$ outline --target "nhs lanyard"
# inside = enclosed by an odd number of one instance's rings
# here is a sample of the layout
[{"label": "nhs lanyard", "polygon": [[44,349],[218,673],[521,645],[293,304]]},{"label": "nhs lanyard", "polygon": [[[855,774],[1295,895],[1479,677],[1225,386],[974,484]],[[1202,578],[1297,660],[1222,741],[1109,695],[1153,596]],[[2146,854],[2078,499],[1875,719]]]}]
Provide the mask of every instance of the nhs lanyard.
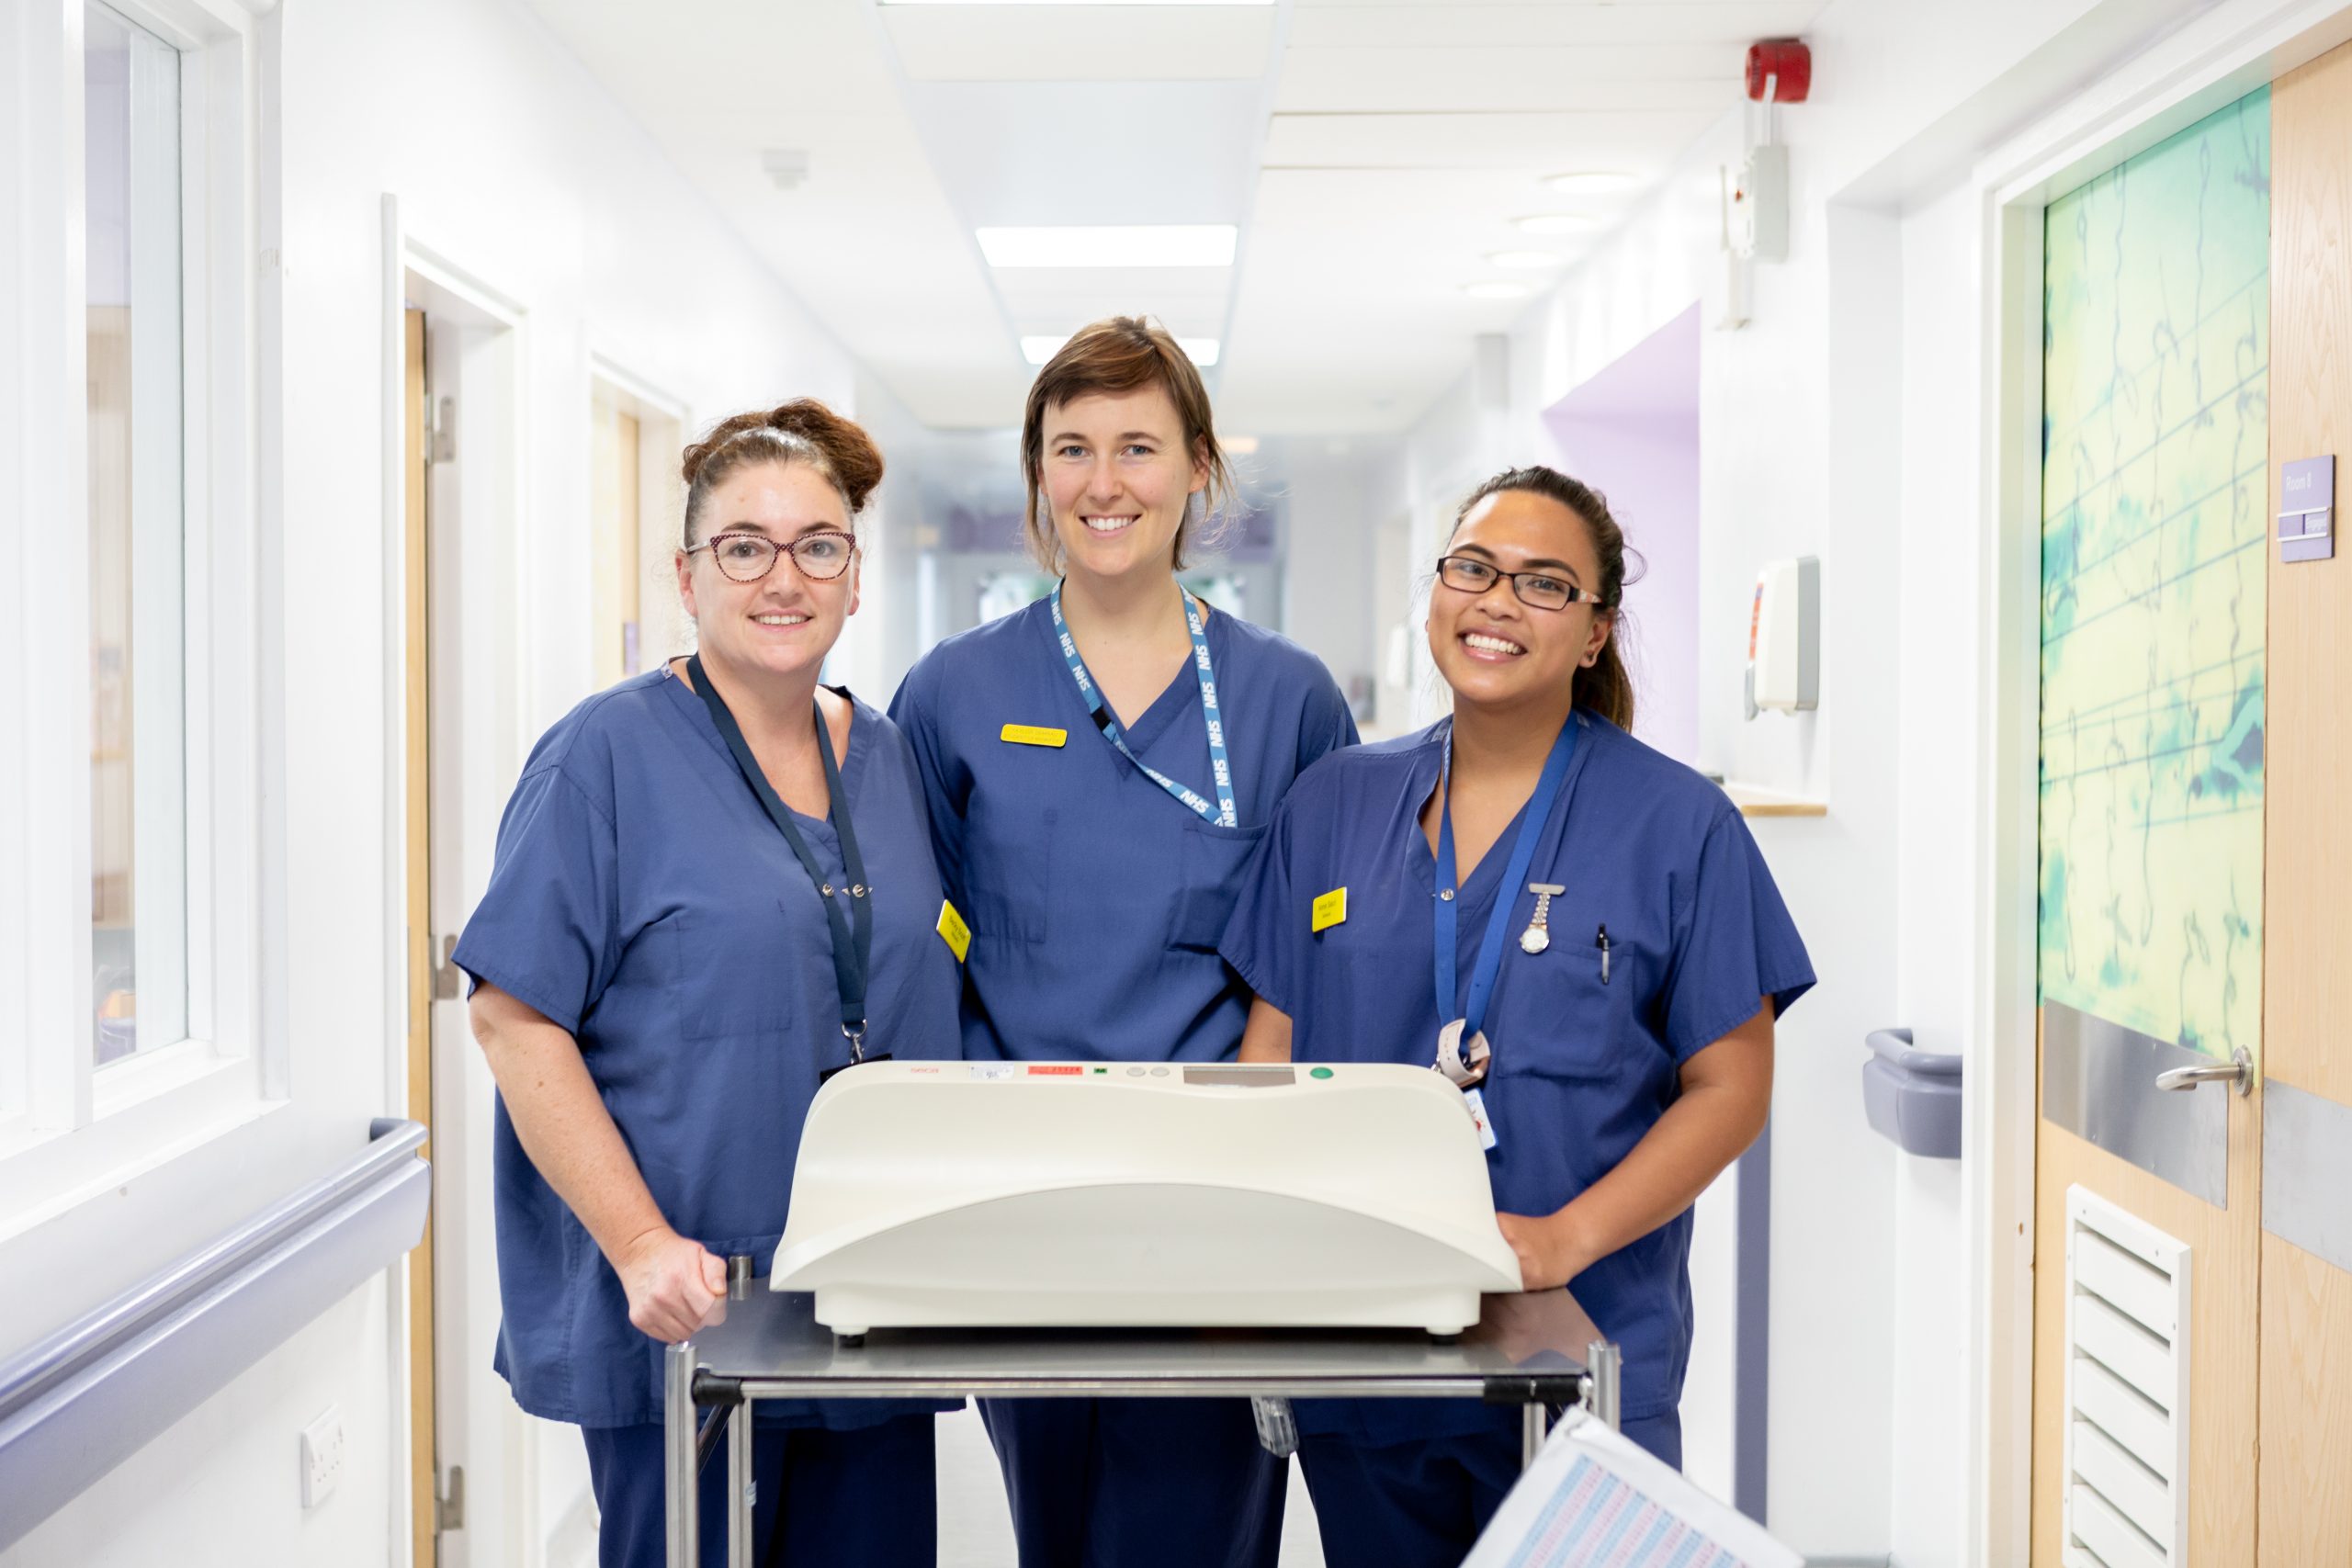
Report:
[{"label": "nhs lanyard", "polygon": [[[1477,1040],[1498,974],[1505,933],[1521,886],[1573,756],[1580,727],[1572,712],[1553,745],[1521,821],[1484,933],[1461,1022],[1464,1041]],[[1441,823],[1436,866],[1438,893],[1434,899],[1434,983],[1437,1014],[1442,1029],[1456,1017],[1458,890],[1450,809],[1451,728],[1440,778]]]},{"label": "nhs lanyard", "polygon": [[789,845],[818,892],[827,918],[843,1035],[849,1043],[853,1064],[865,1061],[867,975],[872,946],[872,909],[863,861],[824,714],[817,707],[815,725],[828,787],[828,815],[839,840],[848,880],[852,916],[844,918],[823,870],[752,752],[739,725],[695,655],[687,660],[688,674],[741,772],[767,816]]},{"label": "nhs lanyard", "polygon": [[1193,650],[1193,667],[1199,685],[1217,800],[1214,806],[1196,792],[1151,768],[1134,754],[1076,648],[1060,607],[1061,587],[1057,584],[1051,597],[1050,606],[1056,632],[1067,664],[1095,724],[1108,741],[1143,773],[1204,819],[1228,829],[1238,827],[1238,811],[1223,731],[1211,656],[1201,615],[1191,594],[1180,590]]}]

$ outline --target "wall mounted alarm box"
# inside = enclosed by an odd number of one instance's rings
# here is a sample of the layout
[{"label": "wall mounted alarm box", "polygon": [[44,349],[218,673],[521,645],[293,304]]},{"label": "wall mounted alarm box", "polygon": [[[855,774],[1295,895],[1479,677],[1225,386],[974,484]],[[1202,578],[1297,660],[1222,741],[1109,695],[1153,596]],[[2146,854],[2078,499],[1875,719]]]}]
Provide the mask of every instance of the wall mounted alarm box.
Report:
[{"label": "wall mounted alarm box", "polygon": [[1786,712],[1812,711],[1819,705],[1819,569],[1817,558],[1803,557],[1767,563],[1759,574],[1752,600],[1747,682],[1747,717],[1768,708]]}]

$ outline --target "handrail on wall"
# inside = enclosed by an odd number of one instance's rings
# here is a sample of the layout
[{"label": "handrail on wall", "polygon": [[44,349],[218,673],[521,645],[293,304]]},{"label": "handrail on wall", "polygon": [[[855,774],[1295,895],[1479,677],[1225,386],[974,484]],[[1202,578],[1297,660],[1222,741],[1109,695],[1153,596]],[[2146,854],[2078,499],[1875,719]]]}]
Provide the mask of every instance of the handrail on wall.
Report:
[{"label": "handrail on wall", "polygon": [[363,1151],[347,1162],[0,1365],[0,1550],[4,1550],[169,1426],[199,1405],[330,1305],[402,1257],[421,1240],[430,1199],[429,1164],[417,1156],[427,1130],[416,1121],[378,1119]]}]

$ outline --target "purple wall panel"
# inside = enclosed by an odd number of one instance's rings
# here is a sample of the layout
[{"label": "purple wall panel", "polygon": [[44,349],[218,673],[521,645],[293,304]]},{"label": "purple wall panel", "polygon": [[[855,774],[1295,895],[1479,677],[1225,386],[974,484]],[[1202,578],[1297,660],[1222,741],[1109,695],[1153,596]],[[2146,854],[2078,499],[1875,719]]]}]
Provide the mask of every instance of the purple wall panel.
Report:
[{"label": "purple wall panel", "polygon": [[1699,760],[1699,433],[1700,321],[1695,305],[1545,410],[1543,422],[1554,443],[1553,463],[1601,491],[1646,571],[1625,594],[1631,661],[1637,691],[1635,733],[1655,748],[1694,767]]}]

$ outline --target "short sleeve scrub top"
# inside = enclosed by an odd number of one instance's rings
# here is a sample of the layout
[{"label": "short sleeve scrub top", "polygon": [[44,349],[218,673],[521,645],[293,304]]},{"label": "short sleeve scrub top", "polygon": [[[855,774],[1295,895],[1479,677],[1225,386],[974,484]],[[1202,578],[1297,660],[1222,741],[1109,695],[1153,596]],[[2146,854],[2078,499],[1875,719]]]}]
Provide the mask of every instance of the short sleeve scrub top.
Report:
[{"label": "short sleeve scrub top", "polygon": [[[784,1230],[801,1130],[822,1071],[848,1064],[828,922],[819,891],[738,769],[700,696],[664,669],[629,679],[583,703],[548,731],[532,753],[503,818],[491,882],[453,956],[466,972],[511,994],[571,1033],[666,1223],[719,1257],[748,1253],[765,1269]],[[525,1154],[501,1098],[493,1129],[497,1258],[504,1313],[494,1363],[526,1412],[587,1427],[631,1427],[661,1420],[662,1345],[629,1324],[626,1292],[592,1237]],[[922,785],[905,739],[882,714],[855,700],[841,781],[872,891],[867,1050],[905,1059],[956,1056],[958,963],[937,930],[943,895],[925,828]],[[850,1429],[944,1405],[931,1401],[763,1402],[761,1422]],[[800,833],[836,889],[846,888],[841,843],[829,821],[795,813]]]},{"label": "short sleeve scrub top", "polygon": [[[1682,1066],[1754,1014],[1766,998],[1777,1016],[1815,983],[1807,954],[1746,824],[1723,790],[1586,710],[1576,711],[1577,743],[1521,886],[1499,886],[1521,821],[1514,818],[1458,888],[1456,1019],[1468,993],[1481,941],[1498,898],[1510,904],[1503,955],[1483,1024],[1493,1053],[1481,1092],[1497,1143],[1487,1156],[1497,1210],[1536,1217],[1555,1213],[1617,1166],[1673,1103]],[[1221,951],[1256,992],[1292,1018],[1294,1060],[1433,1063],[1441,1023],[1433,989],[1436,864],[1419,818],[1438,783],[1452,723],[1444,719],[1419,734],[1330,757],[1301,778],[1279,812],[1238,902]],[[1624,1354],[1621,1414],[1630,1422],[1672,1412],[1679,1404],[1694,1322],[1687,1267],[1692,1219],[1689,1212],[1589,1267],[1568,1289]],[[1378,1445],[1484,1431],[1493,1416],[1473,1402],[1299,1402],[1299,1429]],[[1532,884],[1554,886],[1537,953],[1518,941],[1536,921]],[[1345,919],[1314,930],[1316,898],[1345,887]]]},{"label": "short sleeve scrub top", "polygon": [[[1250,998],[1216,952],[1248,863],[1279,802],[1302,769],[1357,738],[1351,716],[1329,671],[1296,644],[1225,614],[1207,615],[1201,628],[1208,669],[1197,658],[1111,744],[1074,672],[1046,600],[942,642],[911,671],[892,705],[923,774],[942,875],[970,928],[962,1013],[964,1055],[972,1060],[1050,1059],[1140,1063],[1228,1060],[1237,1053]],[[1261,1450],[1245,1400],[982,1400],[981,1410],[1003,1468],[1023,1566],[1086,1561],[1188,1568],[1196,1563],[1271,1564],[1278,1548],[1284,1469]],[[1155,773],[1204,804],[1232,796],[1234,823],[1210,819],[1152,777]],[[1220,789],[1204,681],[1213,692],[1225,771]]]}]

